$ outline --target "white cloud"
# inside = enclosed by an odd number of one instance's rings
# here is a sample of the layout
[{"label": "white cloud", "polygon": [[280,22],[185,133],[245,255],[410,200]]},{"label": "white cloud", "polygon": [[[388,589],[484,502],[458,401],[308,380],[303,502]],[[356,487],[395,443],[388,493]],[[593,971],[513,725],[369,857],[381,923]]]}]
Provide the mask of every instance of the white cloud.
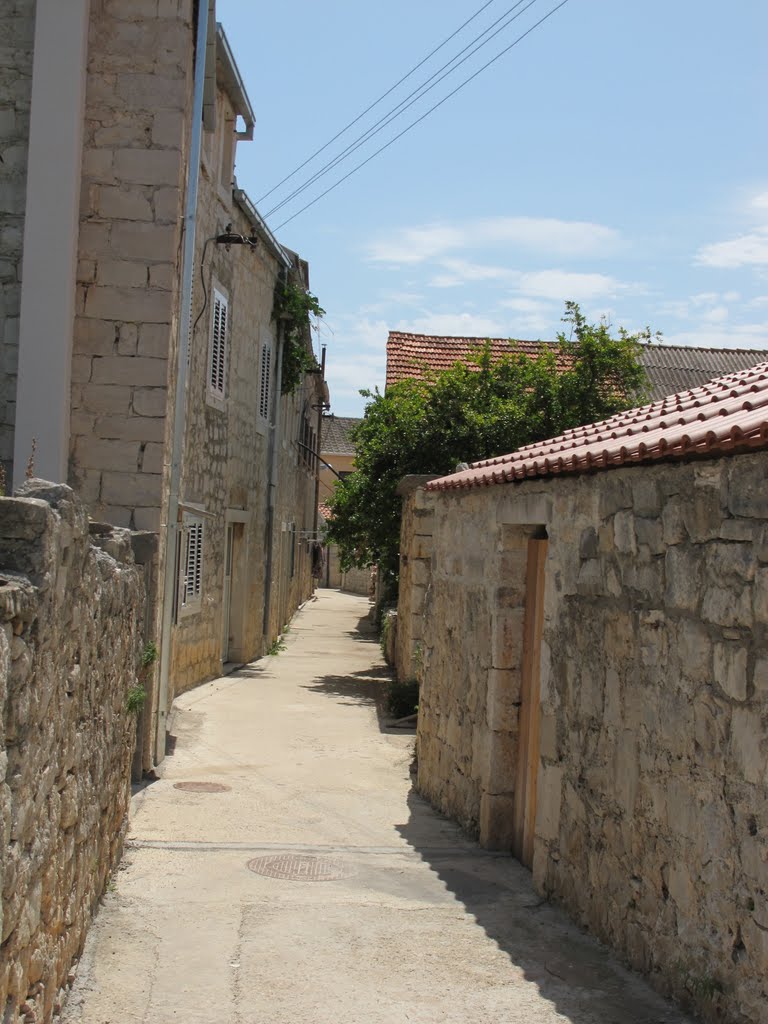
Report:
[{"label": "white cloud", "polygon": [[692,327],[682,331],[665,333],[664,343],[669,344],[733,349],[740,348],[766,350],[766,361],[768,361],[768,323],[729,325],[725,328],[710,324],[704,324]]},{"label": "white cloud", "polygon": [[440,266],[444,268],[447,272],[433,277],[429,282],[430,286],[440,288],[453,287],[470,282],[510,279],[519,275],[505,267],[474,263],[459,259],[446,259],[440,261]]},{"label": "white cloud", "polygon": [[695,259],[697,264],[718,268],[729,269],[752,265],[763,265],[768,264],[768,229],[761,228],[733,239],[703,246],[698,252]]},{"label": "white cloud", "polygon": [[368,248],[368,255],[371,260],[384,263],[407,264],[419,263],[444,257],[452,251],[497,245],[522,247],[562,257],[576,257],[598,254],[605,255],[615,250],[619,240],[618,232],[611,228],[590,222],[569,221],[553,218],[515,217],[497,217],[450,223],[435,223],[400,229],[373,241]]},{"label": "white cloud", "polygon": [[465,313],[428,313],[417,318],[405,321],[401,320],[395,329],[405,331],[442,336],[491,337],[509,337],[509,325],[493,317],[464,312]]},{"label": "white cloud", "polygon": [[602,296],[615,295],[626,287],[613,277],[597,273],[581,273],[558,270],[546,270],[521,274],[517,287],[521,294],[563,302],[572,299],[581,303]]}]

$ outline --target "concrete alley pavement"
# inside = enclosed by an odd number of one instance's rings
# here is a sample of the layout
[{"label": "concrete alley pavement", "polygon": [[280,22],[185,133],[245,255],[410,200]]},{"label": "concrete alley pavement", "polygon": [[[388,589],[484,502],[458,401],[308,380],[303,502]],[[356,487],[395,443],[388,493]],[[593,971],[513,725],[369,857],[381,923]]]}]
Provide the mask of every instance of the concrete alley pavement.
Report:
[{"label": "concrete alley pavement", "polygon": [[199,1024],[502,1024],[683,1024],[687,1019],[532,891],[529,873],[510,858],[485,853],[410,792],[413,736],[385,728],[376,706],[389,674],[367,620],[366,599],[321,589],[293,620],[285,651],[187,693],[177,701],[173,724],[176,747],[160,768],[160,778],[137,793],[124,862],[94,924],[64,1016],[67,1024]]}]

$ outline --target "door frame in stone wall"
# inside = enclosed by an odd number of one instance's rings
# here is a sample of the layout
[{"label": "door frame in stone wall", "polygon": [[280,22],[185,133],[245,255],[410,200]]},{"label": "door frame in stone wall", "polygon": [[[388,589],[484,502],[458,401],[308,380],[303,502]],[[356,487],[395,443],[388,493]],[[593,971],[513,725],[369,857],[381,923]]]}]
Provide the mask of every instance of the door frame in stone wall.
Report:
[{"label": "door frame in stone wall", "polygon": [[547,538],[535,537],[528,540],[524,625],[523,630],[523,652],[521,670],[521,701],[519,715],[519,740],[513,818],[513,854],[524,866],[532,867],[534,840],[540,744],[540,669],[545,577],[545,564],[548,542]]},{"label": "door frame in stone wall", "polygon": [[222,601],[222,662],[239,663],[247,659],[244,649],[244,609],[246,597],[245,579],[247,570],[247,544],[246,525],[250,517],[247,511],[236,509],[227,509],[225,516],[225,534]]}]

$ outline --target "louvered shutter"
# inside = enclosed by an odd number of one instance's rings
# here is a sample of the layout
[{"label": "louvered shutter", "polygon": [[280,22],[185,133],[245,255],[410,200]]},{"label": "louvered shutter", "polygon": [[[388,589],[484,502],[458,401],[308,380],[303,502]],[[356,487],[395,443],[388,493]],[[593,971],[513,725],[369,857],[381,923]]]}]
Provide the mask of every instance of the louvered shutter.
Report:
[{"label": "louvered shutter", "polygon": [[271,374],[271,346],[265,342],[262,347],[260,391],[260,399],[259,410],[260,414],[263,419],[269,419],[269,405]]},{"label": "louvered shutter", "polygon": [[218,291],[214,289],[213,298],[213,310],[210,349],[209,372],[209,388],[212,394],[221,399],[225,398],[226,390],[226,368],[228,352],[227,322],[228,318],[228,306],[226,298]]},{"label": "louvered shutter", "polygon": [[200,604],[202,593],[203,537],[203,521],[197,518],[185,517],[184,532],[184,551],[182,593],[182,605],[186,608]]}]

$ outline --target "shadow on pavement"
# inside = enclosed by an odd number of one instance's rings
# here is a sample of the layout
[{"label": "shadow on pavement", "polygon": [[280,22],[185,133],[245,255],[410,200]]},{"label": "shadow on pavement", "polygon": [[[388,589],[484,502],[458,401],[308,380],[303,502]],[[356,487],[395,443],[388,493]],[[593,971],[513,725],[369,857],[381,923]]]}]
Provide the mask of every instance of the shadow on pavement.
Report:
[{"label": "shadow on pavement", "polygon": [[464,834],[457,825],[437,813],[425,800],[412,791],[408,798],[409,822],[394,827],[502,950],[527,982],[535,984],[543,997],[550,1001],[568,1024],[694,1024],[688,1017],[656,994],[638,976],[625,969],[600,943],[580,930],[563,912],[534,893],[530,873],[511,856],[484,851]]},{"label": "shadow on pavement", "polygon": [[304,687],[308,690],[331,697],[341,698],[336,702],[345,706],[368,706],[375,709],[379,728],[382,733],[405,734],[414,733],[416,729],[391,728],[392,716],[387,710],[387,693],[389,684],[394,678],[394,673],[386,666],[377,666],[366,670],[340,675],[330,674],[318,677]]}]

